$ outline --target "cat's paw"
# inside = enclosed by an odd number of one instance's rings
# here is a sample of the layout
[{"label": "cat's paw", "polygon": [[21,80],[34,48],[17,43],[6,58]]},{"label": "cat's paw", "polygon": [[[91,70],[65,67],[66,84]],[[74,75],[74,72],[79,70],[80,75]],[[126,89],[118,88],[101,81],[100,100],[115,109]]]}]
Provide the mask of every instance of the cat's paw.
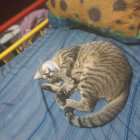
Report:
[{"label": "cat's paw", "polygon": [[69,107],[66,107],[65,110],[65,119],[70,123],[72,123],[74,118],[73,109]]},{"label": "cat's paw", "polygon": [[59,88],[57,92],[59,96],[60,95],[64,95],[64,97],[67,93],[66,86],[65,84],[63,85]]},{"label": "cat's paw", "polygon": [[65,110],[65,106],[59,105],[62,110]]},{"label": "cat's paw", "polygon": [[73,84],[69,84],[66,88],[66,92],[68,93],[74,90],[76,86]]},{"label": "cat's paw", "polygon": [[65,113],[67,113],[72,112],[73,114],[73,108],[69,107],[65,107],[64,111],[65,109]]},{"label": "cat's paw", "polygon": [[60,106],[64,106],[66,103],[66,98],[65,94],[61,92],[62,93],[58,93],[56,96],[56,101]]},{"label": "cat's paw", "polygon": [[75,85],[69,84],[65,84],[59,88],[58,93],[61,93],[65,95],[66,96],[69,94],[67,93],[71,93],[75,87]]},{"label": "cat's paw", "polygon": [[50,91],[52,91],[51,85],[49,84],[44,83],[40,86],[44,89]]}]

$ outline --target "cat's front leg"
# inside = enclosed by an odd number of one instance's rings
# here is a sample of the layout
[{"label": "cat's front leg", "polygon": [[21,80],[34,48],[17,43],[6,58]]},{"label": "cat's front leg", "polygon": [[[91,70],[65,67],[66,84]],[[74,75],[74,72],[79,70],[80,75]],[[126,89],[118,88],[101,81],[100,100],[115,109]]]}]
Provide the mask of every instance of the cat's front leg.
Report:
[{"label": "cat's front leg", "polygon": [[57,93],[59,91],[60,87],[52,84],[43,83],[41,86],[43,89],[51,91]]},{"label": "cat's front leg", "polygon": [[71,77],[67,76],[68,70],[64,68],[60,70],[60,76],[62,80],[63,78],[64,83],[67,83],[74,84],[74,81]]},{"label": "cat's front leg", "polygon": [[52,84],[43,83],[41,86],[43,89],[47,90],[52,91],[60,95],[61,93],[65,93],[63,94],[67,95],[65,94],[70,93],[75,86],[73,85],[68,84],[70,85],[66,84],[65,84],[59,87],[59,86]]},{"label": "cat's front leg", "polygon": [[64,93],[65,96],[70,95],[72,94],[76,87],[76,85],[74,84],[69,83],[65,83],[58,89],[57,94],[61,95],[62,94],[63,95]]},{"label": "cat's front leg", "polygon": [[59,108],[63,109],[63,107],[66,103],[66,97],[64,93],[60,93],[62,94],[59,93],[57,94],[56,95],[56,103],[61,107]]},{"label": "cat's front leg", "polygon": [[56,95],[56,101],[58,105],[59,105],[62,110],[64,110],[65,109],[66,99],[68,99],[70,95],[78,90],[77,86],[76,85],[64,84],[64,85],[59,88],[61,89],[59,89],[57,94]]}]

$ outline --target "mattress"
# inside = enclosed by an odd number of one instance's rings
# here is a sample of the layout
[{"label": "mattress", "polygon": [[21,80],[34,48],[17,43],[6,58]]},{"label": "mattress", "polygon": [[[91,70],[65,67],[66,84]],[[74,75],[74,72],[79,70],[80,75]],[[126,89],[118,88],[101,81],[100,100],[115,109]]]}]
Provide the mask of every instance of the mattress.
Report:
[{"label": "mattress", "polygon": [[[134,45],[136,44],[127,45],[109,38],[102,37],[89,32],[77,29],[69,30],[51,29],[42,37],[37,40],[37,41],[7,64],[0,68],[0,139],[3,140],[25,140],[29,139],[34,140],[97,140],[140,140],[140,54],[140,44]],[[55,94],[49,91],[41,89],[41,84],[46,81],[42,80],[34,80],[33,77],[42,63],[44,61],[49,59],[53,56],[55,52],[64,47],[71,46],[96,40],[107,40],[112,42],[118,46],[125,54],[132,68],[133,73],[130,88],[130,94],[127,102],[125,106],[122,111],[118,114],[116,118],[109,123],[101,127],[93,128],[80,128],[72,126],[65,120],[65,114],[56,103],[55,98]],[[95,112],[101,109],[108,102],[101,100],[96,104]],[[79,92],[75,93],[72,98],[79,101],[80,97]],[[81,115],[85,113],[77,112]]]}]

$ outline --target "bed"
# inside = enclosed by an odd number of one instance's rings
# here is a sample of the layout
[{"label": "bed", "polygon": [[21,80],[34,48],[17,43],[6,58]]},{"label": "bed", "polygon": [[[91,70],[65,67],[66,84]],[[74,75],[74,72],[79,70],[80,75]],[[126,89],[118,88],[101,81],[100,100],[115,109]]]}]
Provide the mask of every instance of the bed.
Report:
[{"label": "bed", "polygon": [[[0,139],[3,140],[24,140],[28,139],[37,140],[101,140],[140,140],[140,54],[140,45],[127,45],[112,39],[99,36],[88,32],[84,30],[76,29],[69,30],[55,29],[50,29],[44,36],[40,38],[28,48],[27,47],[24,51],[2,67],[0,67]],[[56,104],[55,99],[55,94],[49,91],[41,89],[41,83],[45,82],[42,80],[34,80],[33,77],[42,63],[42,62],[51,58],[55,52],[64,47],[68,46],[72,46],[83,43],[95,40],[107,40],[112,42],[116,44],[125,54],[132,68],[133,74],[131,82],[130,90],[130,94],[127,102],[123,110],[119,114],[116,118],[109,123],[101,127],[95,128],[80,128],[72,126],[68,123],[65,119],[64,111]],[[99,100],[95,109],[95,112],[101,109],[107,102],[103,100]],[[79,93],[77,92],[71,97],[76,100],[79,100]],[[77,112],[81,115],[85,113]]]}]

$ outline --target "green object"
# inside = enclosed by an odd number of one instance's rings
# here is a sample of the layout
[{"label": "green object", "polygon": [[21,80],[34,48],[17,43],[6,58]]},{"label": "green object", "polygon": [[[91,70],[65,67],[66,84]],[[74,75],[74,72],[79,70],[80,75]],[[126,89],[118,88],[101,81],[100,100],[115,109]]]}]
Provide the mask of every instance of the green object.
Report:
[{"label": "green object", "polygon": [[112,35],[122,37],[120,38],[125,39],[129,36],[126,36],[123,32],[119,31],[110,31],[110,32]]},{"label": "green object", "polygon": [[140,30],[138,34],[136,37],[138,39],[140,39]]}]

